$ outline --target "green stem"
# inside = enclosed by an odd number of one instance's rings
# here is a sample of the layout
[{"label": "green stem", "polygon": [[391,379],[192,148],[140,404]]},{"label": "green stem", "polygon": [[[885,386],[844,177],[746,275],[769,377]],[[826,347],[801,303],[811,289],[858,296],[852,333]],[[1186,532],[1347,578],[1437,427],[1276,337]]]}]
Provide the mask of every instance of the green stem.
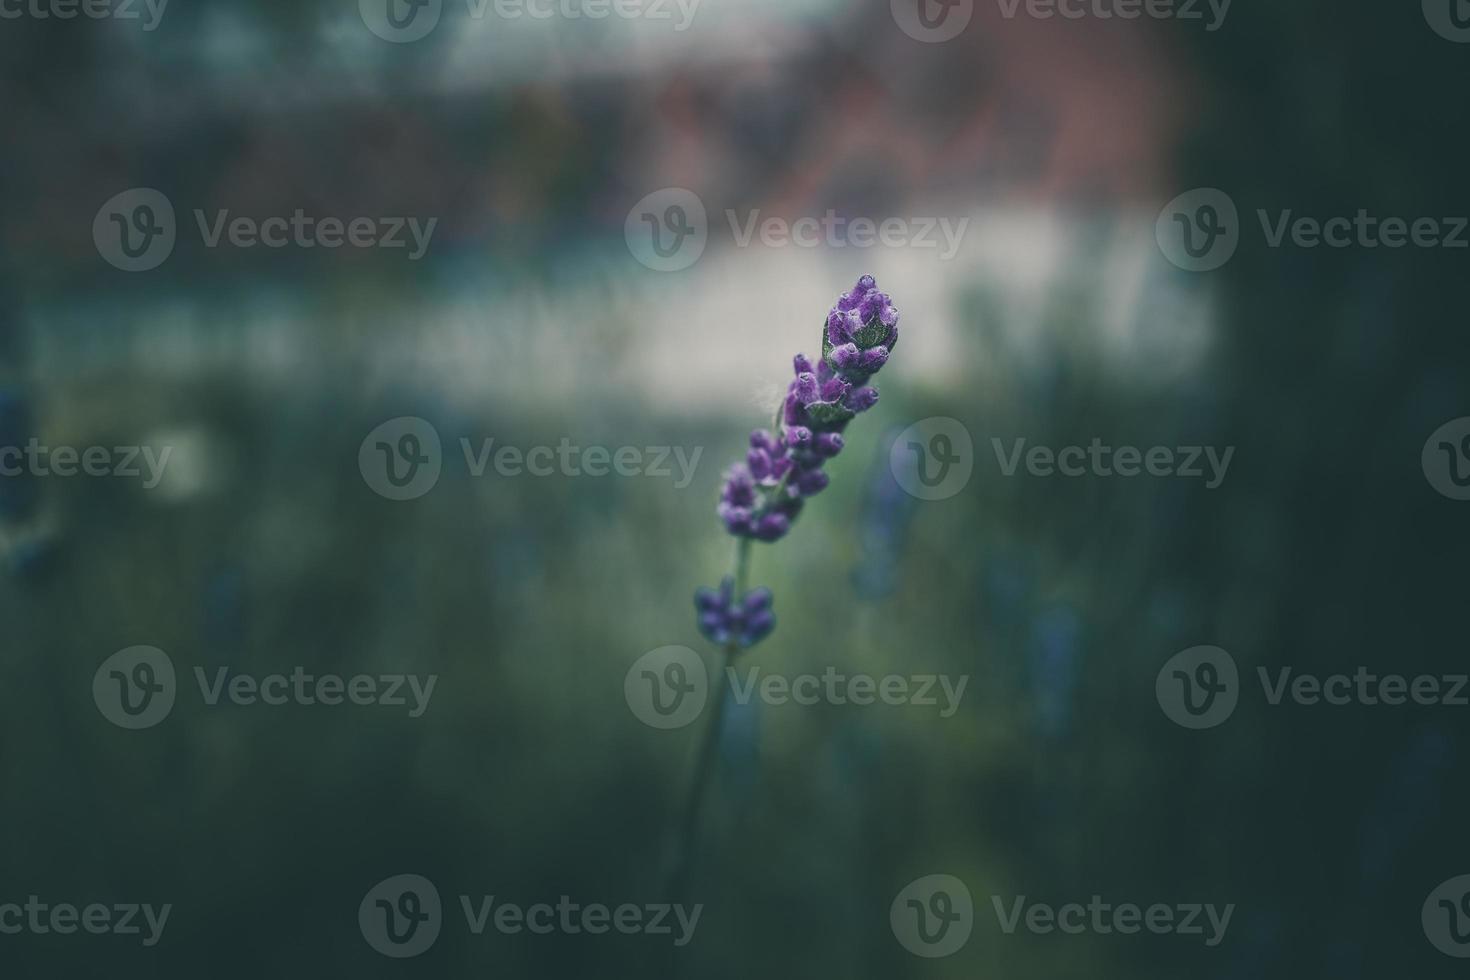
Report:
[{"label": "green stem", "polygon": [[[739,650],[738,642],[733,638],[722,648],[719,669],[710,686],[711,709],[696,763],[694,774],[684,808],[684,817],[675,861],[670,900],[677,903],[684,900],[693,873],[695,848],[706,789],[716,756],[725,709],[725,680],[728,667],[732,665]],[[741,537],[737,544],[733,573],[735,602],[746,592],[751,539]]]}]

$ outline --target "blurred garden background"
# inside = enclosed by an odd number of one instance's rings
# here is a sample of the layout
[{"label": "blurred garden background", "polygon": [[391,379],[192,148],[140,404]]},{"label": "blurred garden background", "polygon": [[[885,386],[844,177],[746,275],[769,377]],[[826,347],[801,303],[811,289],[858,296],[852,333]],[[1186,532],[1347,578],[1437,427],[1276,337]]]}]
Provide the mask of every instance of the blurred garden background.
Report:
[{"label": "blurred garden background", "polygon": [[[1240,669],[1463,673],[1470,505],[1435,492],[1419,463],[1429,433],[1469,411],[1463,250],[1269,247],[1253,214],[1447,216],[1470,214],[1464,171],[1470,47],[1438,35],[1417,5],[1236,2],[1215,31],[1188,20],[1040,19],[981,2],[959,38],[924,44],[878,0],[703,0],[685,31],[655,20],[472,17],[450,2],[433,34],[401,45],[374,36],[351,0],[171,0],[158,23],[26,17],[1,21],[0,445],[171,446],[164,479],[1,477],[0,901],[172,903],[167,933],[153,948],[116,936],[0,935],[0,976],[323,976],[1046,978],[1451,977],[1461,967],[1426,941],[1419,908],[1438,883],[1467,872],[1467,707],[1269,706],[1256,691],[1221,728],[1190,732],[1159,711],[1154,676],[1181,649],[1216,644]],[[873,273],[903,311],[903,337],[819,495],[783,542],[755,546],[749,583],[773,589],[778,628],[740,661],[773,672],[969,676],[958,712],[910,706],[731,704],[703,816],[689,900],[705,906],[694,941],[678,950],[654,936],[470,935],[454,896],[492,894],[511,902],[660,903],[701,728],[650,729],[624,701],[624,674],[648,650],[682,644],[719,663],[695,625],[692,591],[725,575],[733,546],[713,512],[722,471],[773,412],[797,351],[819,354],[823,314],[860,273]],[[1084,903],[1095,893],[1115,902],[1236,904],[1227,938],[1003,933],[990,896]],[[192,671],[438,674],[430,708],[204,705]],[[1096,436],[1113,445],[1235,447],[1226,480],[1005,477],[990,441],[1085,445]],[[206,248],[191,212],[265,216],[436,217],[429,251]],[[741,246],[727,213],[968,219],[960,249]],[[472,475],[459,439],[515,446],[677,447],[700,454],[692,478]],[[127,732],[101,715],[89,692],[100,663],[134,644],[166,650],[181,675],[178,705],[160,726]],[[1169,262],[1154,239],[1160,208],[1191,187],[1224,188],[1240,207],[1241,246],[1221,269],[1190,273]],[[416,959],[380,957],[358,930],[357,904],[378,881],[424,874],[446,899],[444,933]],[[159,268],[130,274],[104,262],[91,233],[102,202],[131,187],[158,188],[178,211],[178,244]],[[952,957],[913,957],[889,929],[889,903],[911,880],[956,875],[975,897],[975,933]],[[416,500],[385,500],[363,480],[358,448],[373,428],[402,415],[427,419],[445,441],[440,482]],[[926,502],[899,488],[888,460],[897,433],[933,416],[958,419],[974,439],[974,476],[957,496]],[[661,273],[638,262],[624,235],[630,208],[668,186],[692,189],[709,209],[709,245],[690,268]]]}]

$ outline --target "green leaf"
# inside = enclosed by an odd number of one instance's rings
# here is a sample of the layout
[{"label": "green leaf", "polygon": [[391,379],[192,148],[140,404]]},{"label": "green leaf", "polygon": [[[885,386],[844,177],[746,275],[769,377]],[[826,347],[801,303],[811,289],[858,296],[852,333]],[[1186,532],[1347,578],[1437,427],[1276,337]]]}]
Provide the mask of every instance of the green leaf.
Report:
[{"label": "green leaf", "polygon": [[838,402],[813,402],[805,407],[806,412],[813,422],[820,426],[825,426],[855,418],[855,413],[845,407]]},{"label": "green leaf", "polygon": [[876,316],[871,322],[863,327],[857,334],[855,339],[859,347],[865,350],[881,343],[887,337],[888,329]]}]

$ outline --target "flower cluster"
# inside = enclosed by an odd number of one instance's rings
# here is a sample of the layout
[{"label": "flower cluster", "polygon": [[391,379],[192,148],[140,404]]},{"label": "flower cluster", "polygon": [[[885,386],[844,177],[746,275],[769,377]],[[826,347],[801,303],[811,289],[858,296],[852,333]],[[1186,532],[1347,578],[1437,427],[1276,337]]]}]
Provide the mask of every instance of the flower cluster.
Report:
[{"label": "flower cluster", "polygon": [[794,374],[776,421],[776,432],[759,428],[752,433],[746,460],[731,467],[725,477],[717,513],[731,535],[769,542],[785,537],[807,498],[819,493],[830,481],[821,467],[844,448],[842,432],[854,416],[872,407],[878,400],[878,390],[867,383],[885,364],[898,339],[899,314],[887,295],[879,290],[873,276],[864,275],[830,310],[823,328],[822,356],[815,366],[803,353],[793,358]]},{"label": "flower cluster", "polygon": [[732,643],[746,649],[758,642],[771,632],[775,625],[775,616],[771,609],[773,597],[769,588],[759,588],[749,591],[737,601],[734,595],[734,579],[726,576],[718,591],[703,587],[696,591],[695,604],[699,614],[698,622],[701,633],[713,643],[724,647]]}]

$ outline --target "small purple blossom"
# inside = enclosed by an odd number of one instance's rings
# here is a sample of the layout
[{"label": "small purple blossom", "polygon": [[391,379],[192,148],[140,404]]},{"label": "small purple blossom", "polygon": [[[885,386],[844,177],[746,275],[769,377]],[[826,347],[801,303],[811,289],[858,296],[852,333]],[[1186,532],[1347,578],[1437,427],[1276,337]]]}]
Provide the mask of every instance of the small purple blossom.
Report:
[{"label": "small purple blossom", "polygon": [[848,370],[858,366],[863,354],[855,343],[847,343],[833,348],[829,355],[834,366],[839,370]]},{"label": "small purple blossom", "polygon": [[790,519],[783,513],[773,511],[762,516],[756,524],[754,534],[757,539],[764,541],[774,541],[784,537],[790,528]]},{"label": "small purple blossom", "polygon": [[843,404],[855,413],[861,413],[873,407],[878,401],[879,393],[877,389],[872,387],[861,387],[850,392],[844,400]]},{"label": "small purple blossom", "polygon": [[796,479],[796,486],[802,495],[807,497],[815,495],[827,486],[830,478],[822,469],[809,469],[801,472]]},{"label": "small purple blossom", "polygon": [[819,395],[821,401],[828,402],[840,402],[850,389],[852,385],[844,379],[836,377],[830,377],[821,384]]},{"label": "small purple blossom", "polygon": [[747,454],[747,466],[754,479],[761,480],[769,477],[773,468],[773,462],[767,450],[752,448]]},{"label": "small purple blossom", "polygon": [[869,373],[875,373],[886,363],[889,353],[887,348],[880,345],[862,352],[859,362],[860,369]]},{"label": "small purple blossom", "polygon": [[700,632],[714,643],[722,646],[733,643],[744,649],[752,646],[771,632],[775,624],[775,617],[772,611],[773,596],[768,588],[753,589],[737,602],[734,596],[734,580],[726,576],[718,591],[703,587],[696,591],[695,602]]},{"label": "small purple blossom", "polygon": [[839,454],[844,445],[844,440],[841,434],[833,432],[825,432],[817,435],[814,444],[814,451],[820,456],[827,458],[834,457]]}]

